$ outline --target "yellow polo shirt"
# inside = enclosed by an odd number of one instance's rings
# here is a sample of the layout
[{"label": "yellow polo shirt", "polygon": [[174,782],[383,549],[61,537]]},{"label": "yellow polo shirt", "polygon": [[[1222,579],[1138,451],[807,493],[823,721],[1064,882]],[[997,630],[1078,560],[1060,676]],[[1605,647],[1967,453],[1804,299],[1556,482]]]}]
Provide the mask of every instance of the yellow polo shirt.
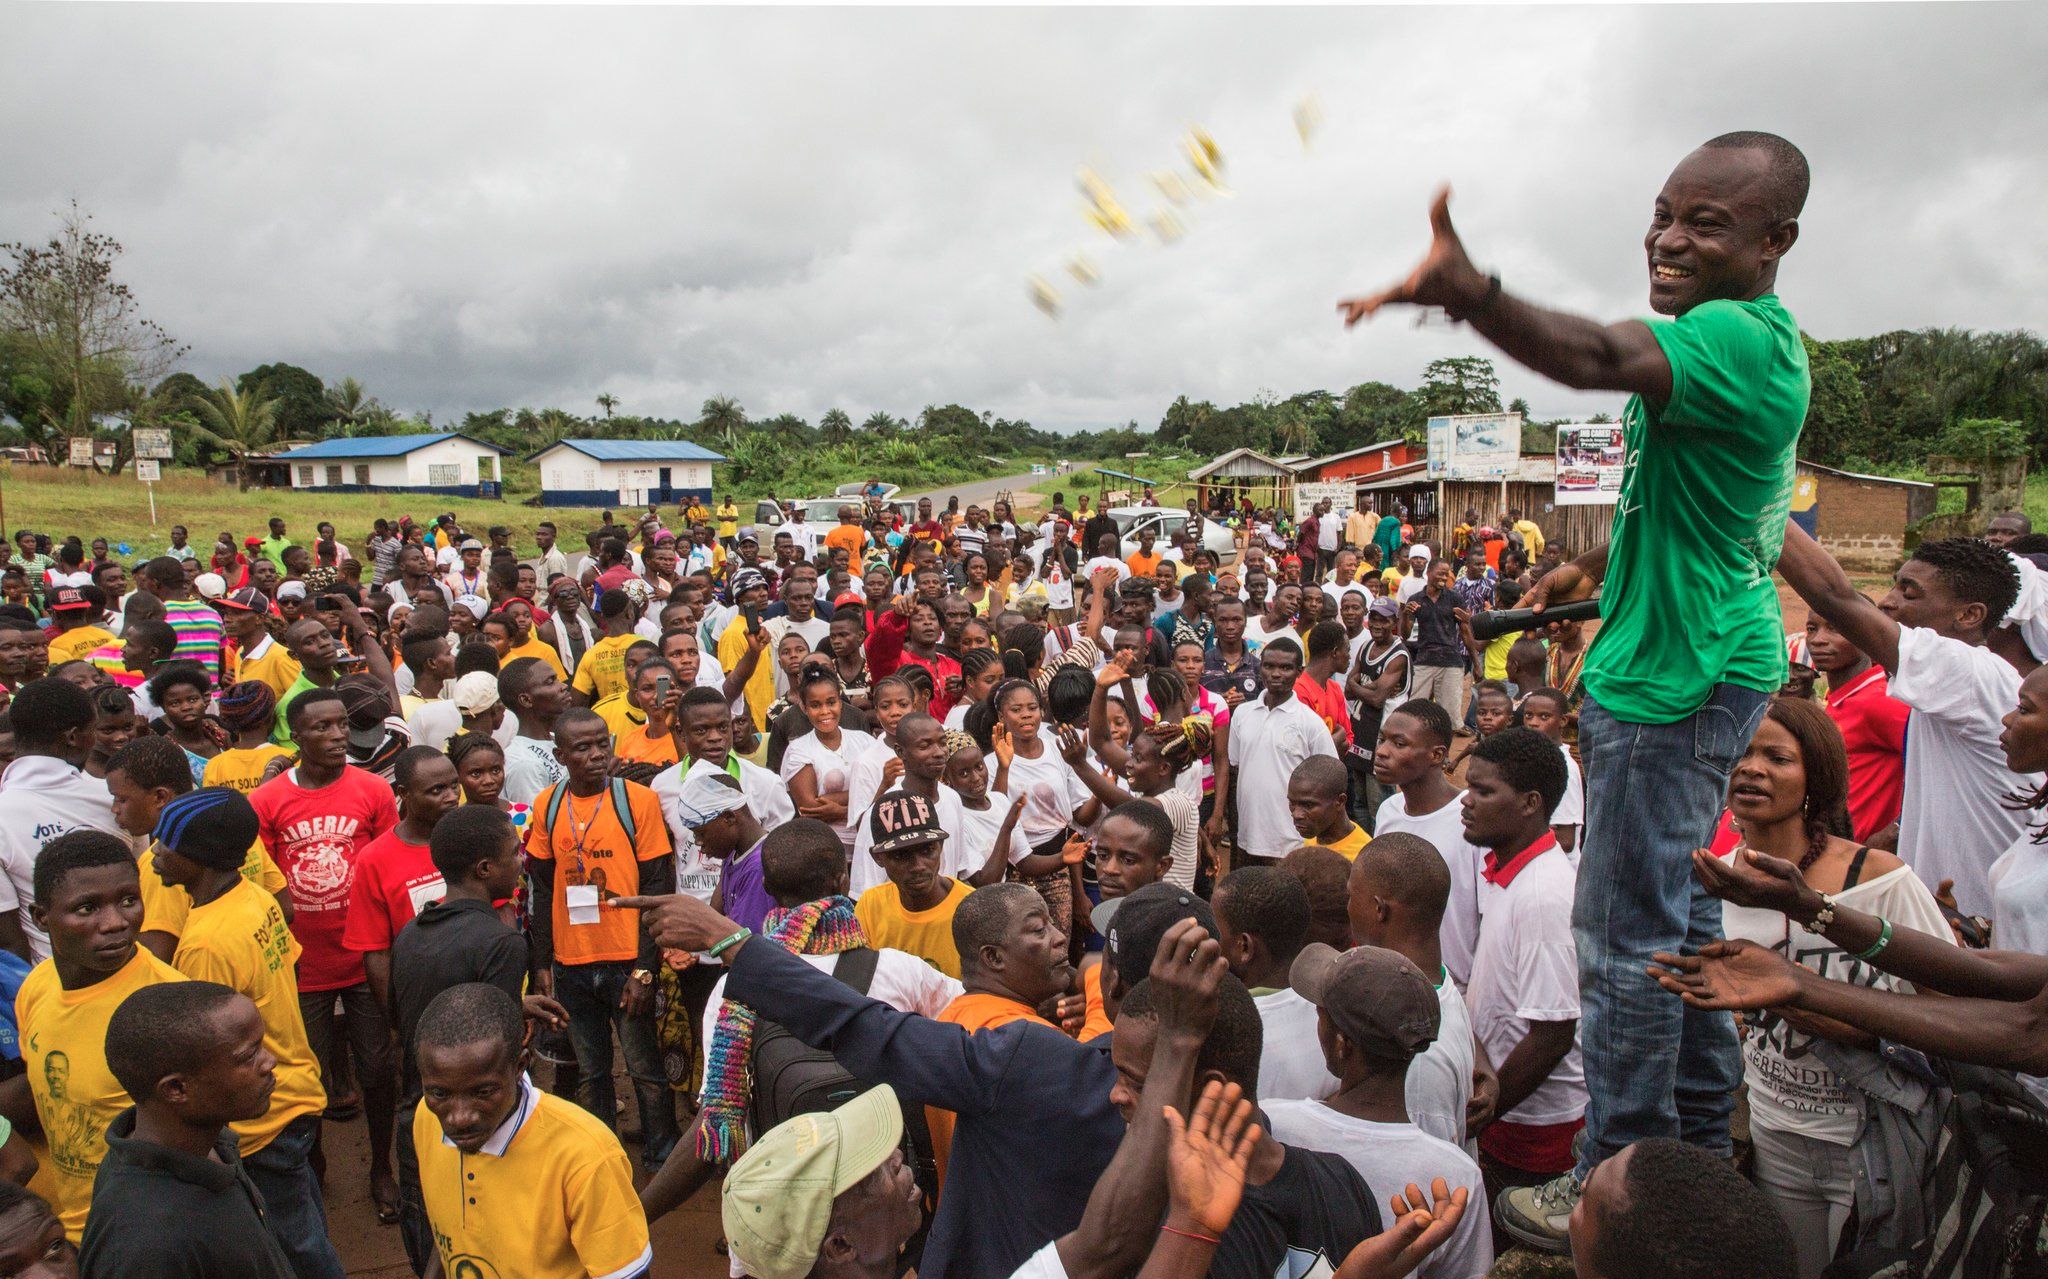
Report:
[{"label": "yellow polo shirt", "polygon": [[641,636],[631,631],[599,640],[586,650],[574,674],[573,689],[586,695],[593,703],[625,692],[628,678],[624,668],[626,649],[643,640]]},{"label": "yellow polo shirt", "polygon": [[105,1153],[105,1132],[110,1122],[132,1103],[105,1060],[106,1029],[115,1009],[137,989],[186,978],[138,945],[132,958],[117,972],[99,983],[77,990],[62,989],[52,960],[42,960],[24,981],[17,996],[20,1044],[38,1116],[47,1141],[52,1205],[72,1242],[81,1241],[98,1168]]},{"label": "yellow polo shirt", "polygon": [[900,891],[894,882],[881,883],[863,893],[856,904],[856,916],[870,945],[879,948],[891,948],[918,956],[946,975],[958,980],[961,974],[960,957],[953,938],[953,919],[961,904],[973,890],[964,882],[955,878],[952,888],[938,906],[922,911],[911,911],[902,904]]},{"label": "yellow polo shirt", "polygon": [[241,992],[255,1002],[264,1024],[264,1046],[276,1057],[275,1086],[266,1115],[233,1124],[244,1158],[264,1148],[295,1118],[324,1111],[327,1101],[317,1061],[310,1046],[299,1005],[295,966],[301,948],[289,930],[275,897],[245,878],[212,903],[191,907],[172,965],[190,979],[216,982]]},{"label": "yellow polo shirt", "polygon": [[631,730],[645,723],[645,713],[628,702],[623,692],[597,702],[590,708],[604,719],[615,741],[621,739]]},{"label": "yellow polo shirt", "polygon": [[[164,884],[154,865],[154,842],[144,837],[138,860],[144,915],[140,932],[164,932],[175,938],[182,937],[192,910],[192,900],[186,888]],[[285,889],[287,882],[258,839],[251,847],[240,870],[243,878],[273,898]]]},{"label": "yellow polo shirt", "polygon": [[466,1154],[445,1140],[438,1120],[425,1103],[416,1109],[412,1132],[424,1201],[445,1276],[475,1275],[525,1279],[603,1279],[633,1273],[652,1259],[649,1227],[634,1186],[631,1165],[618,1139],[602,1122],[573,1103],[540,1092],[524,1077],[515,1111],[477,1154]]},{"label": "yellow polo shirt", "polygon": [[[299,679],[302,669],[301,664],[291,656],[285,646],[270,637],[265,637],[251,654],[237,653],[228,683],[254,681],[266,684],[280,698]],[[280,706],[280,724],[282,720],[282,710]]]}]

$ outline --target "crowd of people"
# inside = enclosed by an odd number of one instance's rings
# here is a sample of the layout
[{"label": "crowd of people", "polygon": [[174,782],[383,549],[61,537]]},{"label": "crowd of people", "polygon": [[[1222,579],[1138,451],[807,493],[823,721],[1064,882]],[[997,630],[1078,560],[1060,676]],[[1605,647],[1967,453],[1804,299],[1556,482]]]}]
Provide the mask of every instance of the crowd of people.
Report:
[{"label": "crowd of people", "polygon": [[[573,558],[544,523],[530,545],[439,518],[378,520],[353,550],[324,522],[302,543],[286,523],[124,564],[104,544],[20,531],[0,581],[0,1274],[338,1278],[327,1191],[362,1184],[417,1274],[452,1279],[817,1276],[1480,1279],[1511,1246],[1561,1252],[1598,1279],[1977,1273],[1954,1259],[1995,1234],[2010,1265],[2040,1250],[1994,1193],[1959,1233],[1951,1220],[1970,1151],[2011,1132],[2004,1186],[2048,1145],[2048,541],[2008,514],[1985,536],[1923,543],[1873,604],[1785,510],[1806,377],[1797,332],[1770,289],[1805,193],[1805,162],[1781,138],[1736,133],[1694,152],[1666,183],[1649,243],[1659,324],[1602,327],[1523,304],[1470,266],[1440,201],[1431,255],[1410,281],[1351,310],[1434,304],[1560,381],[1630,391],[1630,470],[1608,547],[1564,548],[1521,510],[1432,523],[1406,511],[1205,512],[1235,531],[1219,555],[1196,503],[1171,545],[1129,541],[1104,509],[887,502],[879,484],[815,531],[797,506],[745,527],[731,497],[595,521]],[[724,1255],[656,1255],[651,1225],[701,1193],[717,1193]],[[323,1135],[362,1122],[365,1165],[329,1158]],[[1539,615],[1600,589],[1598,627]],[[1810,611],[1795,634],[1781,624],[1773,566]],[[1506,635],[1474,619],[1520,604],[1539,616]]]}]

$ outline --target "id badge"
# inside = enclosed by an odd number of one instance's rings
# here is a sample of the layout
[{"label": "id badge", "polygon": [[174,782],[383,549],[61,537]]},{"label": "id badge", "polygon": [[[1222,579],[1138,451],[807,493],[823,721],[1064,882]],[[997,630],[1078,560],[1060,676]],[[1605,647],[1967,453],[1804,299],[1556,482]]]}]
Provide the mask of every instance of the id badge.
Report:
[{"label": "id badge", "polygon": [[565,887],[568,922],[572,925],[591,925],[600,922],[599,890],[593,885],[574,885]]}]

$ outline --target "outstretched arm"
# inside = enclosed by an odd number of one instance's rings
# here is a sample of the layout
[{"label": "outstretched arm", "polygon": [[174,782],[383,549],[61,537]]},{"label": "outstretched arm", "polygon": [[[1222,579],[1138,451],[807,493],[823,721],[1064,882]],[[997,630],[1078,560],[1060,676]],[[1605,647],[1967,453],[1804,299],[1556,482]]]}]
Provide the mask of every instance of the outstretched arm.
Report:
[{"label": "outstretched arm", "polygon": [[1502,292],[1498,280],[1474,267],[1452,224],[1448,208],[1450,189],[1441,189],[1431,207],[1432,244],[1422,263],[1404,282],[1373,296],[1349,299],[1339,304],[1349,326],[1391,304],[1442,308],[1454,319],[1465,321],[1510,357],[1549,378],[1576,389],[1631,392],[1660,405],[1671,397],[1673,380],[1669,361],[1647,325],[1634,320],[1611,325],[1535,306]]},{"label": "outstretched arm", "polygon": [[1813,611],[1889,673],[1896,675],[1899,661],[1900,625],[1854,587],[1838,563],[1800,526],[1788,518],[1778,571]]}]

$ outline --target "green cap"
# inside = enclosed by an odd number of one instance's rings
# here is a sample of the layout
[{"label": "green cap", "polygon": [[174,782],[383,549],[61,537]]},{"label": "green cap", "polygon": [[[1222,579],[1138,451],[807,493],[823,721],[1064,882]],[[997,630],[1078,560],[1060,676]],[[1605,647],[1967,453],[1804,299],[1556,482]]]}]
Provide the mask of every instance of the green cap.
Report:
[{"label": "green cap", "polygon": [[725,1174],[722,1193],[722,1222],[731,1253],[754,1279],[804,1279],[813,1268],[827,1232],[834,1200],[879,1168],[902,1140],[903,1124],[900,1102],[890,1086],[881,1084],[835,1110],[795,1116],[763,1135]]}]

